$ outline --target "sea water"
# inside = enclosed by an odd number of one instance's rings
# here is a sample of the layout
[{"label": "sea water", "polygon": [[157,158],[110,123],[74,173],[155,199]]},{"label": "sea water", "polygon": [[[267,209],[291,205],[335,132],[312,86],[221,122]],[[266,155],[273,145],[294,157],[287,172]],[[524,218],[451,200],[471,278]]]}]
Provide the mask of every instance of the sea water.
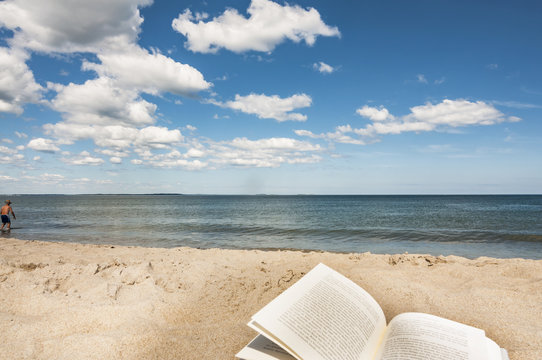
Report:
[{"label": "sea water", "polygon": [[426,196],[222,196],[172,195],[3,195],[11,200],[17,219],[13,223],[12,232],[3,232],[1,236],[19,239],[170,248],[184,246],[203,248],[268,249],[298,249],[346,252],[401,253],[453,254],[473,258],[482,256],[542,259],[542,195]]}]

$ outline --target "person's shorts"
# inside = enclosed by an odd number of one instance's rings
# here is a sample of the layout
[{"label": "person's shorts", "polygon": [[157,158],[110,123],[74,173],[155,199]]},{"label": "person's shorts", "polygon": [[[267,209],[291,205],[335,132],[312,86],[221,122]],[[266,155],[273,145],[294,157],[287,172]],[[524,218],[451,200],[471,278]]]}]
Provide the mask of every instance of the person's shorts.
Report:
[{"label": "person's shorts", "polygon": [[3,224],[10,223],[10,219],[9,216],[5,215],[1,215],[1,219]]}]

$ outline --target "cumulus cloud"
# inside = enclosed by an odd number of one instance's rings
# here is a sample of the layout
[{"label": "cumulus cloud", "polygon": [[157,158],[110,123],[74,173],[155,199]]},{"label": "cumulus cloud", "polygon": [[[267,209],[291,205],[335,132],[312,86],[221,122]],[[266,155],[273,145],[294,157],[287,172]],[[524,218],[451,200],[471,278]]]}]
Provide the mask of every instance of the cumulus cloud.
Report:
[{"label": "cumulus cloud", "polygon": [[214,142],[207,139],[206,144],[200,143],[196,139],[191,140],[191,145],[186,152],[182,152],[174,148],[164,152],[154,152],[149,149],[140,148],[135,151],[140,157],[129,161],[134,165],[143,165],[155,167],[180,168],[187,170],[213,169],[226,166],[259,167],[277,167],[283,164],[301,164],[318,162],[322,160],[320,153],[324,150],[320,145],[289,138],[267,138],[252,140],[243,137],[234,139],[230,141]]},{"label": "cumulus cloud", "polygon": [[382,107],[378,108],[370,107],[366,105],[361,108],[357,110],[355,112],[361,116],[368,118],[372,121],[376,122],[388,120],[394,120],[394,116],[390,114],[388,110]]},{"label": "cumulus cloud", "polygon": [[445,125],[453,127],[472,125],[490,125],[510,120],[504,114],[491,105],[481,101],[472,102],[467,100],[450,100],[446,99],[438,104],[433,104],[429,103],[411,108],[411,113],[404,118],[405,122],[422,122],[434,125]]},{"label": "cumulus cloud", "polygon": [[35,80],[32,72],[25,63],[29,56],[26,52],[19,50],[15,50],[3,47],[0,47],[0,112],[14,113],[19,115],[22,114],[24,104],[29,103],[38,103],[41,99],[43,88]]},{"label": "cumulus cloud", "polygon": [[23,149],[18,148],[11,148],[1,145],[0,146],[0,154],[1,154],[5,155],[0,157],[0,164],[20,164],[24,159],[24,155],[19,153],[19,151]]},{"label": "cumulus cloud", "polygon": [[143,164],[155,167],[174,168],[179,167],[188,170],[200,170],[207,167],[208,163],[205,161],[197,159],[191,159],[188,153],[183,154],[177,150],[172,150],[166,153],[153,154],[152,152],[145,150],[139,150],[140,159],[135,159],[131,161],[132,164],[137,165]]},{"label": "cumulus cloud", "polygon": [[274,138],[254,140],[250,140],[246,138],[236,138],[229,143],[229,144],[235,148],[248,150],[259,151],[316,151],[321,149],[319,145],[315,145],[310,143],[288,138]]},{"label": "cumulus cloud", "polygon": [[[153,0],[100,0],[96,1],[70,0],[59,0],[46,2],[35,0],[7,0],[0,3],[0,25],[13,31],[13,37],[7,41],[11,48],[0,48],[0,112],[5,111],[21,114],[24,103],[40,101],[43,88],[35,82],[32,73],[25,63],[30,59],[30,52],[53,54],[84,52],[96,55],[96,60],[83,62],[82,69],[94,71],[99,76],[80,84],[70,83],[66,85],[47,83],[47,90],[56,92],[56,96],[48,103],[52,109],[61,113],[64,121],[44,126],[45,133],[55,138],[55,142],[36,139],[30,142],[36,151],[58,151],[57,144],[71,144],[77,140],[92,139],[97,146],[115,150],[133,147],[165,148],[183,140],[180,130],[155,127],[157,106],[141,97],[141,93],[157,95],[167,92],[178,95],[191,96],[212,86],[196,68],[176,61],[155,50],[149,51],[136,45],[143,20],[138,9],[151,4]],[[91,164],[101,163],[77,159],[67,159],[66,163]]]},{"label": "cumulus cloud", "polygon": [[323,62],[313,63],[313,69],[320,72],[320,73],[327,74],[333,73],[336,69],[330,65],[327,64]]},{"label": "cumulus cloud", "polygon": [[301,136],[338,142],[364,145],[372,142],[379,141],[378,136],[392,134],[398,134],[406,132],[422,132],[442,130],[453,128],[470,126],[491,125],[507,121],[512,122],[520,121],[517,117],[505,115],[490,104],[480,101],[474,102],[462,99],[454,100],[447,99],[437,104],[428,103],[420,106],[412,107],[409,114],[399,117],[391,115],[388,110],[383,107],[378,108],[365,106],[357,110],[358,114],[370,120],[370,124],[362,128],[352,128],[350,124],[337,127],[333,133],[315,134],[307,130],[297,130],[296,135]]},{"label": "cumulus cloud", "polygon": [[178,129],[170,130],[164,127],[149,126],[141,129],[119,125],[103,126],[98,126],[83,124],[68,124],[64,122],[60,122],[56,124],[49,124],[45,125],[46,134],[62,139],[69,143],[79,140],[88,139],[92,139],[97,146],[113,148],[119,150],[127,150],[132,147],[166,148],[183,140],[183,136]]},{"label": "cumulus cloud", "polygon": [[53,153],[60,150],[55,144],[52,140],[43,138],[35,138],[30,141],[27,145],[27,147],[36,151],[51,153]]},{"label": "cumulus cloud", "polygon": [[109,52],[98,54],[101,63],[83,62],[83,69],[96,71],[101,77],[109,77],[115,79],[118,86],[128,89],[137,89],[154,95],[164,92],[168,92],[179,95],[190,95],[209,88],[212,84],[205,81],[203,75],[196,69],[189,65],[180,63],[155,51],[150,53],[146,50],[136,46],[130,46],[119,52]]},{"label": "cumulus cloud", "polygon": [[55,174],[43,173],[39,178],[46,182],[58,182],[64,180],[65,178],[64,176],[59,174]]},{"label": "cumulus cloud", "polygon": [[259,118],[274,119],[280,122],[291,120],[292,121],[305,121],[308,116],[298,113],[292,112],[293,110],[311,106],[312,102],[311,97],[305,94],[297,94],[287,98],[281,98],[277,95],[268,96],[263,94],[251,94],[246,96],[242,96],[237,94],[234,101],[228,101],[224,103],[213,100],[209,100],[209,102],[222,107],[237,110],[245,113],[257,115]]},{"label": "cumulus cloud", "polygon": [[322,157],[317,154],[323,150],[319,145],[288,138],[270,138],[266,139],[250,140],[246,138],[235,138],[234,140],[212,145],[210,151],[213,155],[212,162],[216,164],[250,167],[277,167],[283,164],[315,163],[321,161]]},{"label": "cumulus cloud", "polygon": [[253,0],[247,10],[248,18],[240,14],[234,9],[228,9],[221,15],[207,22],[203,21],[204,17],[192,14],[188,9],[177,17],[172,23],[172,27],[187,38],[186,47],[193,52],[214,53],[223,48],[239,53],[249,51],[270,52],[279,44],[288,39],[297,43],[303,41],[310,46],[315,43],[317,36],[341,36],[337,27],[330,27],[323,22],[318,11],[313,8],[304,9],[299,6],[282,5],[268,0]]},{"label": "cumulus cloud", "polygon": [[312,138],[315,139],[323,139],[334,142],[340,143],[360,145],[366,145],[371,142],[376,142],[374,141],[369,141],[358,138],[354,138],[346,134],[354,132],[350,125],[344,125],[342,126],[337,126],[334,132],[323,133],[321,134],[316,134],[310,131],[306,130],[295,130],[294,133],[299,136]]},{"label": "cumulus cloud", "polygon": [[2,154],[9,155],[13,155],[18,153],[18,151],[16,149],[10,148],[6,146],[0,145],[0,153]]},{"label": "cumulus cloud", "polygon": [[204,150],[195,148],[190,148],[186,153],[186,157],[191,158],[201,158],[205,156],[206,154],[206,152]]},{"label": "cumulus cloud", "polygon": [[100,165],[105,162],[104,161],[103,159],[92,156],[89,152],[85,151],[84,151],[80,153],[79,154],[67,157],[62,157],[61,160],[65,163],[71,165],[88,165],[95,166]]},{"label": "cumulus cloud", "polygon": [[95,152],[100,153],[100,154],[112,157],[116,157],[121,158],[127,157],[131,154],[129,152],[121,149],[119,150],[103,149],[97,148],[99,149],[95,149]]},{"label": "cumulus cloud", "polygon": [[87,80],[84,84],[75,84],[71,83],[65,86],[57,84],[49,86],[59,93],[52,102],[52,108],[57,111],[61,112],[70,123],[97,124],[120,124],[141,125],[150,124],[154,121],[153,117],[157,106],[140,98],[136,90],[128,90],[120,87],[111,79],[104,77],[91,80]]},{"label": "cumulus cloud", "polygon": [[152,0],[98,0],[94,1],[80,0],[65,0],[53,1],[31,0],[6,0],[0,3],[0,25],[14,31],[14,37],[9,41],[13,47],[25,48],[41,52],[59,52],[63,53],[78,52],[98,52],[106,48],[113,48],[123,44],[134,42],[138,36],[143,19],[140,15],[138,8],[152,4]]}]

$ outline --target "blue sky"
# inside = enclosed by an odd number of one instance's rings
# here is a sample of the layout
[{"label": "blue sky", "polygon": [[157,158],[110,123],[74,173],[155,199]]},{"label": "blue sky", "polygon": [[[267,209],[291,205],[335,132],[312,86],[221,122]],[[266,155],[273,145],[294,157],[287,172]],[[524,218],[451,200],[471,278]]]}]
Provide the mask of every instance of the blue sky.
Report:
[{"label": "blue sky", "polygon": [[221,194],[373,194],[542,193],[542,41],[541,4],[536,1],[318,1],[274,2],[269,0],[184,2],[141,0],[73,1],[4,0],[0,2],[0,178],[4,193],[143,193],[166,192]]}]

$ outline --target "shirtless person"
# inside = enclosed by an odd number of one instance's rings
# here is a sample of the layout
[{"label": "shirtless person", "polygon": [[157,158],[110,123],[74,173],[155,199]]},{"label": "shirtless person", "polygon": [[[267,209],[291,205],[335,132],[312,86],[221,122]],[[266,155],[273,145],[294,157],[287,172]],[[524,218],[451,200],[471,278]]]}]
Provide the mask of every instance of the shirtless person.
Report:
[{"label": "shirtless person", "polygon": [[1,211],[0,210],[1,214],[2,225],[0,229],[0,230],[4,231],[4,227],[7,223],[7,230],[10,230],[11,223],[9,215],[11,212],[11,214],[15,220],[16,218],[12,208],[10,207],[11,201],[7,200],[5,201],[6,205],[2,206]]}]

